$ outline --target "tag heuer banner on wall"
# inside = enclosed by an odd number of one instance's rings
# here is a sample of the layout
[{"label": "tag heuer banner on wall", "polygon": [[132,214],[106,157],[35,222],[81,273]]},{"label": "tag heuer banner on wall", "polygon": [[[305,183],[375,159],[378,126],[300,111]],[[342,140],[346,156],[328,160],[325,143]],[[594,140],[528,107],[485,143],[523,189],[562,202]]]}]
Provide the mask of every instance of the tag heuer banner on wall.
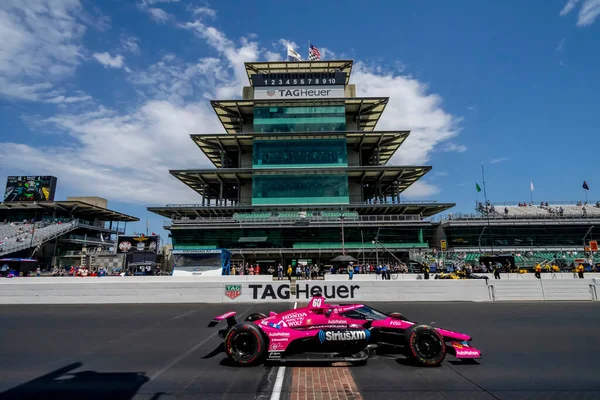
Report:
[{"label": "tag heuer banner on wall", "polygon": [[293,99],[316,98],[344,98],[344,85],[336,85],[334,86],[315,86],[311,87],[301,86],[265,87],[256,87],[254,93],[254,98],[258,100],[271,99]]}]

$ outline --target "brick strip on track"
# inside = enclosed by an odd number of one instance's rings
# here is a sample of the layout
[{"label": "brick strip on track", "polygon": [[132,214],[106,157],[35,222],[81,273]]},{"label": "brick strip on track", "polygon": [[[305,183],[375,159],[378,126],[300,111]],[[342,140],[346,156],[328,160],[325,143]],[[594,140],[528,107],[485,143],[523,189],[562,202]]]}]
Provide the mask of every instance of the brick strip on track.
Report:
[{"label": "brick strip on track", "polygon": [[330,367],[294,367],[292,370],[292,385],[290,393],[290,400],[362,400],[363,398],[359,392],[353,377],[348,367],[342,366],[334,366]]}]

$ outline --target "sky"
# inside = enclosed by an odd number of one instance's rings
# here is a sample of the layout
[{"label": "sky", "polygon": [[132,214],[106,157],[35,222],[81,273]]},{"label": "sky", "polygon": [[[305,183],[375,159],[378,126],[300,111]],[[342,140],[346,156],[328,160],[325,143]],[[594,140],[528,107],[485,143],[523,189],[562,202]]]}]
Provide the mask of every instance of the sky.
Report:
[{"label": "sky", "polygon": [[584,201],[583,180],[589,184],[588,200],[600,200],[600,163],[598,159],[600,109],[600,0],[408,1],[264,1],[122,0],[1,0],[0,11],[0,183],[10,175],[53,175],[58,177],[57,201],[70,196],[99,196],[108,199],[108,208],[141,218],[139,223],[128,224],[128,233],[144,232],[147,219],[150,231],[166,236],[162,217],[148,212],[146,207],[178,203],[200,203],[199,196],[169,174],[168,170],[212,166],[188,136],[192,134],[224,132],[208,100],[240,98],[243,85],[248,85],[243,62],[285,59],[287,42],[306,59],[309,41],[321,50],[323,59],[354,59],[352,78],[359,96],[390,96],[390,101],[376,129],[410,129],[412,134],[390,162],[395,165],[431,165],[434,169],[405,193],[403,200],[432,200],[457,203],[451,212],[474,212],[475,201],[484,197],[475,190],[476,182],[483,186],[483,166],[487,199],[494,202],[549,201]]}]

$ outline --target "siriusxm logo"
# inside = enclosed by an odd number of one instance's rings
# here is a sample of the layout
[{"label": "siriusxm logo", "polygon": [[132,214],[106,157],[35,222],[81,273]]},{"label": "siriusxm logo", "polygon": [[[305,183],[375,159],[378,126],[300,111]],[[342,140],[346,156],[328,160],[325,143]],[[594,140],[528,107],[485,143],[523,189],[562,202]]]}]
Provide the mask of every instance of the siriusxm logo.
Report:
[{"label": "siriusxm logo", "polygon": [[318,337],[321,343],[323,343],[326,341],[344,341],[367,340],[370,338],[370,331],[366,330],[346,331],[326,331],[322,330],[318,332]]}]

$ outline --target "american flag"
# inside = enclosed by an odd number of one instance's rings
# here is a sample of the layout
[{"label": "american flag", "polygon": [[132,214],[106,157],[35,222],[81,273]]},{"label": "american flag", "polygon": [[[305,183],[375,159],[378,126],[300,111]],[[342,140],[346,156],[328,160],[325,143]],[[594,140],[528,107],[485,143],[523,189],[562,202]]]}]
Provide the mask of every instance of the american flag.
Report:
[{"label": "american flag", "polygon": [[319,50],[314,45],[310,44],[309,45],[309,60],[312,61],[317,61],[321,59],[321,55]]}]

